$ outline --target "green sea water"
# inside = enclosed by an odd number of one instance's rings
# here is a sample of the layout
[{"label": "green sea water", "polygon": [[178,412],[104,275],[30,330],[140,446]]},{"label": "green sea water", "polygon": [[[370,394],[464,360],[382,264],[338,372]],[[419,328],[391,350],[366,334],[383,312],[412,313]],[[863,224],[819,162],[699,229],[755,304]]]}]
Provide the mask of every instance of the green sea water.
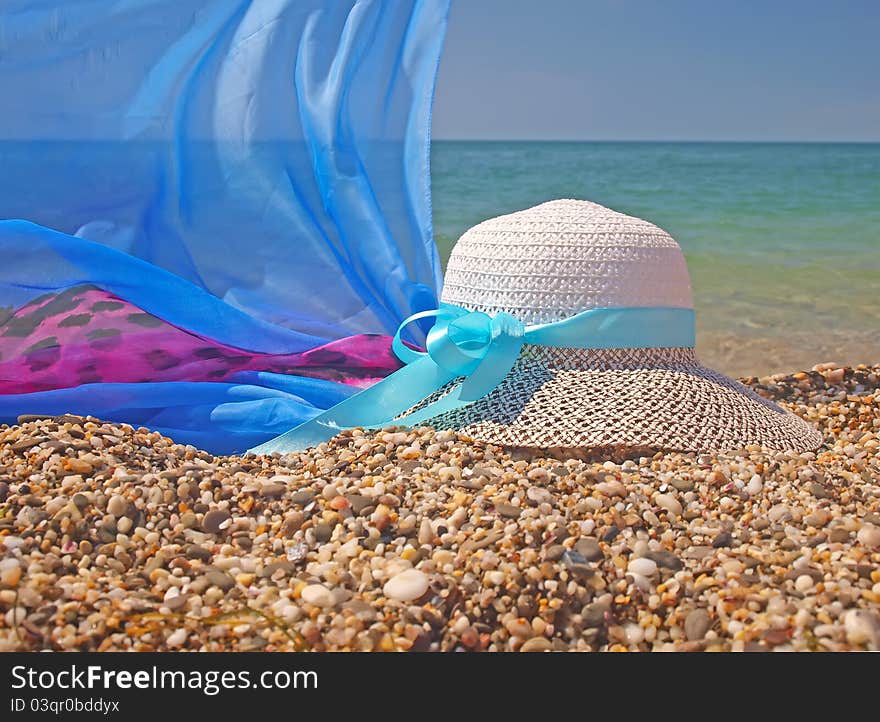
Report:
[{"label": "green sea water", "polygon": [[698,352],[705,361],[736,375],[794,370],[830,360],[848,364],[880,362],[880,144],[483,142],[435,141],[431,150],[434,233],[444,262],[455,241],[468,227],[486,218],[524,208],[555,198],[583,198],[652,221],[672,234],[683,248],[690,268],[698,321]]}]

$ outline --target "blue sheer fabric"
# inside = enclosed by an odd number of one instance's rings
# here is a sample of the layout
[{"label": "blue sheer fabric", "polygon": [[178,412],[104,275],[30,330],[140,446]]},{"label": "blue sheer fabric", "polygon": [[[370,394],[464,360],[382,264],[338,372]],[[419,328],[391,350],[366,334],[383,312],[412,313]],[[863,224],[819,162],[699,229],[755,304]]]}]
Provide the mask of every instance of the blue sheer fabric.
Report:
[{"label": "blue sheer fabric", "polygon": [[[80,286],[96,287],[173,326],[233,348],[268,354],[294,354],[356,334],[392,334],[407,315],[436,306],[441,271],[431,235],[428,154],[431,101],[449,0],[3,0],[0,11],[0,305],[12,314],[39,296]],[[242,451],[314,415],[356,390],[332,381],[250,370],[216,383],[143,379],[136,383],[72,383],[59,372],[57,389],[0,395],[0,419],[9,423],[22,413],[83,413],[157,428],[215,452]],[[57,334],[42,340],[37,327],[30,350],[64,342]],[[0,332],[0,352],[4,337],[23,333],[21,322]]]}]

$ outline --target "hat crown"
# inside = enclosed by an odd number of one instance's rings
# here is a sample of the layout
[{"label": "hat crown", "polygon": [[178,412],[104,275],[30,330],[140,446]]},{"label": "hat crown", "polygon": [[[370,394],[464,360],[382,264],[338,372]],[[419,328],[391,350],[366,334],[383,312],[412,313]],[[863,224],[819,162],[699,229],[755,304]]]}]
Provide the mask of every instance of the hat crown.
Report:
[{"label": "hat crown", "polygon": [[554,322],[593,308],[662,306],[692,308],[692,294],[686,262],[678,244],[668,233],[648,222],[587,201],[569,199],[546,202],[535,207],[484,221],[465,232],[453,248],[445,275],[442,301],[472,310],[490,313],[506,312],[529,324]]}]

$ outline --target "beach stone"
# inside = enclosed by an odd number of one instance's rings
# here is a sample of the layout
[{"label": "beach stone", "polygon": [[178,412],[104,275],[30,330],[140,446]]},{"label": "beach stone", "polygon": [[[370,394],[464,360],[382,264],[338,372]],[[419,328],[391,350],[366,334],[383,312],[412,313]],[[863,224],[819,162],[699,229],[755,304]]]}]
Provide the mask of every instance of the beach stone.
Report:
[{"label": "beach stone", "polygon": [[68,469],[76,474],[89,475],[93,470],[92,464],[82,459],[74,457],[68,457],[66,461],[67,467]]},{"label": "beach stone", "polygon": [[[296,651],[621,650],[871,650],[878,644],[880,577],[875,531],[880,526],[877,466],[880,430],[876,425],[880,365],[848,369],[840,387],[830,391],[806,373],[745,380],[764,397],[793,405],[824,433],[825,445],[819,452],[770,451],[753,446],[720,454],[672,452],[604,461],[532,450],[525,454],[426,427],[408,430],[400,446],[392,446],[381,431],[353,429],[312,450],[273,456],[217,457],[149,430],[85,419],[79,437],[50,420],[0,432],[0,611],[20,614],[17,630],[0,622],[0,650],[76,649],[129,650],[133,648]],[[189,613],[217,624],[151,624],[144,633],[142,613]],[[223,535],[206,533],[201,523],[211,511],[221,511]],[[409,574],[421,582],[401,600],[388,596]],[[658,493],[672,496],[684,510],[680,518],[658,503]],[[10,447],[23,438],[41,437],[39,446],[15,454]],[[73,474],[65,459],[77,455],[95,470]],[[259,493],[268,484],[283,486],[283,504]],[[178,648],[167,644],[168,636],[184,625],[187,633]],[[439,480],[442,467],[462,470],[461,479]],[[750,497],[746,488],[757,477],[762,480],[760,495]],[[307,507],[290,503],[290,495],[307,491]],[[315,541],[322,524],[332,532],[327,543]],[[826,499],[810,495],[814,482],[828,490]],[[519,513],[506,518],[495,509],[506,503]],[[364,513],[352,514],[350,498],[360,497]],[[404,447],[417,454],[405,463],[396,454]],[[324,607],[308,603],[312,585]],[[471,485],[474,464],[487,470]],[[694,478],[694,484],[672,484],[676,477]]]},{"label": "beach stone", "polygon": [[12,588],[17,586],[22,576],[22,571],[18,559],[12,558],[8,558],[0,561],[0,584]]},{"label": "beach stone", "polygon": [[358,494],[350,494],[345,497],[349,502],[352,512],[356,515],[361,515],[365,510],[374,506],[374,502],[371,498]]},{"label": "beach stone", "polygon": [[289,499],[292,504],[305,507],[306,506],[314,501],[316,494],[310,490],[302,490],[291,495]]},{"label": "beach stone", "polygon": [[188,635],[187,628],[182,627],[172,632],[167,638],[165,643],[170,647],[175,648],[180,647],[185,643]]},{"label": "beach stone", "polygon": [[733,540],[733,536],[728,532],[723,532],[714,538],[712,545],[713,548],[725,548],[731,546]]},{"label": "beach stone", "polygon": [[503,517],[513,519],[517,519],[520,515],[522,510],[518,507],[505,503],[495,505],[496,512]]},{"label": "beach stone", "polygon": [[14,452],[26,451],[48,440],[46,437],[30,438],[26,437],[10,445],[10,449]]},{"label": "beach stone", "polygon": [[211,585],[219,588],[225,592],[230,590],[235,586],[235,582],[232,577],[225,573],[218,570],[211,570],[206,573],[205,576],[206,581]]},{"label": "beach stone", "polygon": [[824,499],[829,498],[829,494],[827,489],[821,484],[817,482],[811,482],[808,486],[810,493],[815,497],[819,499]]},{"label": "beach stone", "polygon": [[611,543],[620,533],[620,529],[615,525],[611,525],[602,537],[602,541],[607,543]]},{"label": "beach stone", "polygon": [[273,499],[279,498],[283,495],[287,488],[285,485],[277,483],[270,483],[261,486],[258,493],[262,497]]},{"label": "beach stone", "polygon": [[331,590],[320,584],[311,584],[302,589],[301,593],[301,597],[304,602],[320,607],[330,607],[335,606],[336,600]]},{"label": "beach stone", "polygon": [[319,543],[326,543],[331,539],[333,531],[332,527],[328,524],[324,523],[319,523],[313,529],[314,539]]},{"label": "beach stone", "polygon": [[804,517],[804,521],[807,525],[818,528],[824,527],[832,518],[831,514],[826,509],[815,509],[812,513]]},{"label": "beach stone", "polygon": [[858,646],[867,645],[869,649],[876,650],[880,644],[880,621],[868,611],[859,609],[850,609],[844,616],[844,626],[847,640],[850,644]]},{"label": "beach stone", "polygon": [[78,493],[73,496],[72,501],[74,505],[78,510],[82,511],[89,506],[89,502],[87,497],[83,493]]},{"label": "beach stone", "polygon": [[552,504],[554,500],[553,494],[548,490],[542,487],[529,487],[526,492],[526,495],[528,499],[536,504],[547,503]]},{"label": "beach stone", "polygon": [[696,545],[698,546],[693,546],[685,550],[682,555],[686,559],[697,560],[701,560],[713,554],[713,547],[704,545]]},{"label": "beach stone", "polygon": [[708,613],[705,609],[699,608],[691,611],[687,616],[684,624],[685,636],[690,641],[698,641],[703,639],[711,626],[711,619]]},{"label": "beach stone", "polygon": [[521,594],[516,601],[516,609],[519,615],[526,618],[532,618],[538,611],[539,607],[537,599],[532,594]]},{"label": "beach stone", "polygon": [[849,541],[850,535],[848,531],[843,526],[836,526],[829,532],[829,541],[832,543],[845,543]]},{"label": "beach stone", "polygon": [[660,493],[655,496],[654,500],[657,505],[676,516],[680,516],[683,510],[682,506],[678,500],[671,494],[666,494]]},{"label": "beach stone", "polygon": [[412,601],[424,595],[428,588],[429,581],[427,576],[421,571],[414,569],[408,569],[394,576],[386,582],[383,588],[383,592],[386,597],[399,601]]},{"label": "beach stone", "polygon": [[575,578],[581,580],[586,580],[594,575],[594,570],[590,565],[585,557],[576,551],[568,550],[562,556],[562,563]]},{"label": "beach stone", "polygon": [[596,601],[584,607],[581,613],[584,626],[588,628],[595,628],[604,625],[606,613],[610,611],[610,602],[600,601]]},{"label": "beach stone", "polygon": [[271,578],[276,572],[281,571],[286,577],[296,571],[296,567],[294,563],[290,561],[278,561],[267,565],[260,571],[260,576],[264,578]]},{"label": "beach stone", "polygon": [[426,545],[431,543],[434,538],[434,531],[429,519],[427,517],[422,519],[420,524],[417,538],[419,543],[419,544]]},{"label": "beach stone", "polygon": [[221,532],[221,525],[231,518],[231,514],[227,510],[215,509],[205,513],[202,523],[202,528],[206,533],[217,534]]},{"label": "beach stone", "polygon": [[642,557],[631,560],[626,568],[629,572],[649,578],[657,574],[658,569],[657,564],[654,560],[646,557]]},{"label": "beach stone", "polygon": [[107,507],[107,512],[117,517],[124,515],[128,507],[128,503],[126,499],[119,495],[115,495],[110,498]]},{"label": "beach stone", "polygon": [[759,494],[763,489],[763,479],[757,474],[752,476],[744,488],[744,491],[751,496]]},{"label": "beach stone", "polygon": [[548,561],[554,562],[559,560],[566,552],[566,548],[559,544],[548,546],[544,553],[544,558]]},{"label": "beach stone", "polygon": [[597,540],[589,537],[585,537],[578,540],[574,545],[574,549],[587,560],[594,562],[604,559],[604,554]]},{"label": "beach stone", "polygon": [[553,644],[545,637],[538,637],[536,636],[526,640],[520,648],[520,651],[528,653],[535,652],[545,652],[553,650]]},{"label": "beach stone", "polygon": [[491,480],[498,472],[491,468],[483,466],[473,466],[472,473],[472,478],[481,478],[487,480]]},{"label": "beach stone", "polygon": [[880,547],[880,528],[872,525],[865,525],[857,532],[857,540],[864,546],[870,548],[875,548]]},{"label": "beach stone", "polygon": [[795,583],[795,588],[802,593],[806,592],[811,589],[814,585],[813,580],[811,576],[807,574],[802,574],[796,578]]},{"label": "beach stone", "polygon": [[196,544],[188,544],[184,550],[185,556],[189,559],[196,559],[207,562],[210,561],[213,555],[209,549]]},{"label": "beach stone", "polygon": [[659,550],[655,551],[650,551],[645,554],[646,558],[653,560],[659,567],[676,571],[681,570],[684,565],[681,559],[673,553],[667,550]]},{"label": "beach stone", "polygon": [[675,478],[668,483],[679,492],[687,492],[693,490],[694,486],[694,482],[689,479],[685,479]]},{"label": "beach stone", "polygon": [[173,613],[185,607],[190,595],[188,594],[179,594],[179,595],[172,597],[164,602],[164,605]]}]

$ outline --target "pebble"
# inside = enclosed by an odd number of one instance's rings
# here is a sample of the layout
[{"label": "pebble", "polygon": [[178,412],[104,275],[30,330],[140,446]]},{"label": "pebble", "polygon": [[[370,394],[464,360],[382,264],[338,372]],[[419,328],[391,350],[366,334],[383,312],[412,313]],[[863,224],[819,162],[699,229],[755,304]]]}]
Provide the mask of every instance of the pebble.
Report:
[{"label": "pebble", "polygon": [[[319,448],[278,457],[216,457],[143,429],[89,419],[67,422],[33,419],[0,431],[0,651],[37,650],[46,638],[58,649],[130,651],[176,650],[478,650],[876,649],[880,594],[877,492],[880,480],[880,366],[841,370],[839,383],[829,392],[822,373],[747,379],[746,383],[819,425],[827,442],[817,453],[801,454],[751,448],[720,454],[657,454],[613,459],[507,449],[428,429],[344,432]],[[74,453],[92,469],[76,473],[67,462]],[[230,623],[200,624],[198,619],[227,614]],[[187,614],[185,633],[167,612]]]},{"label": "pebble", "polygon": [[811,494],[818,499],[822,499],[829,498],[829,494],[826,488],[822,485],[816,482],[811,482],[808,486]]},{"label": "pebble", "polygon": [[235,581],[226,573],[218,571],[209,571],[205,576],[206,581],[211,585],[219,587],[222,591],[228,591],[234,587]]},{"label": "pebble", "polygon": [[716,536],[712,543],[712,548],[725,548],[731,546],[733,540],[733,536],[728,532],[723,532],[717,536]]},{"label": "pebble", "polygon": [[680,492],[687,492],[693,490],[694,486],[694,482],[690,479],[675,478],[670,481],[670,485]]},{"label": "pebble", "polygon": [[833,543],[847,543],[850,539],[850,533],[844,528],[840,526],[836,526],[831,531],[829,535],[829,541]]},{"label": "pebble", "polygon": [[185,642],[187,638],[187,630],[184,628],[179,628],[170,634],[166,640],[167,645],[172,648],[176,648],[182,646]]},{"label": "pebble", "polygon": [[869,649],[876,651],[880,640],[880,621],[868,611],[857,609],[850,609],[844,616],[844,625],[847,641],[852,644],[860,647],[864,645]]},{"label": "pebble", "polygon": [[314,536],[317,542],[322,543],[328,542],[332,536],[333,530],[329,524],[322,523],[316,525],[313,530]]},{"label": "pebble", "polygon": [[434,531],[429,519],[423,518],[419,526],[418,539],[419,543],[423,545],[431,544],[434,538]]},{"label": "pebble", "polygon": [[346,497],[349,502],[352,512],[356,515],[360,515],[365,511],[373,507],[374,503],[371,498],[357,494],[353,494]]},{"label": "pebble", "polygon": [[562,556],[562,563],[574,578],[584,580],[593,576],[594,570],[585,557],[576,551],[570,550],[564,552]]},{"label": "pebble", "polygon": [[128,507],[128,503],[125,498],[119,495],[113,495],[110,499],[107,505],[107,512],[117,517],[124,515]]},{"label": "pebble", "polygon": [[657,551],[651,551],[647,552],[646,557],[654,561],[659,567],[677,571],[683,568],[684,564],[675,554],[666,550],[659,550]]},{"label": "pebble", "polygon": [[567,551],[566,547],[560,544],[555,544],[547,547],[544,553],[544,557],[547,561],[554,562],[560,560]]},{"label": "pebble", "polygon": [[275,483],[269,483],[260,487],[259,494],[262,497],[274,499],[280,498],[286,490],[286,485]]},{"label": "pebble", "polygon": [[684,624],[685,636],[690,641],[699,641],[703,639],[711,626],[711,619],[708,613],[705,609],[699,608],[690,612],[687,616]]},{"label": "pebble", "polygon": [[631,572],[646,577],[651,577],[657,574],[658,568],[657,564],[654,560],[644,557],[630,560],[627,569]]},{"label": "pebble", "polygon": [[290,497],[290,502],[295,505],[304,507],[313,502],[315,497],[315,492],[308,490],[304,490],[293,493]]},{"label": "pebble", "polygon": [[383,588],[383,592],[386,597],[399,601],[412,601],[424,595],[428,588],[429,581],[427,576],[421,571],[414,569],[408,569],[399,573],[387,581]]},{"label": "pebble", "polygon": [[0,561],[0,584],[12,588],[18,585],[22,575],[21,567],[19,561],[13,558],[8,558]]},{"label": "pebble", "polygon": [[222,525],[232,518],[230,514],[227,510],[212,510],[205,513],[202,523],[202,528],[206,533],[213,534],[219,534],[222,530]]},{"label": "pebble", "polygon": [[671,494],[666,494],[660,493],[655,496],[655,501],[657,505],[676,516],[681,516],[683,509],[679,501]]},{"label": "pebble", "polygon": [[754,496],[760,493],[763,489],[763,482],[760,475],[754,474],[750,479],[744,488],[744,491],[751,496]]},{"label": "pebble", "polygon": [[811,576],[805,574],[797,577],[795,581],[795,588],[799,591],[803,593],[808,591],[813,588],[814,584],[813,580]]},{"label": "pebble", "polygon": [[532,637],[524,642],[520,649],[521,652],[547,652],[553,649],[552,643],[544,637]]},{"label": "pebble", "polygon": [[880,528],[872,525],[863,525],[857,534],[857,538],[860,544],[869,548],[876,548],[880,547]]},{"label": "pebble", "polygon": [[521,513],[521,509],[515,506],[508,504],[502,503],[495,506],[495,508],[499,515],[506,518],[515,519],[519,517]]},{"label": "pebble", "polygon": [[553,494],[545,488],[539,487],[529,487],[526,492],[526,495],[528,499],[536,504],[546,503],[551,504],[554,500]]},{"label": "pebble", "polygon": [[320,607],[330,607],[335,606],[335,599],[331,590],[324,586],[319,584],[311,584],[303,588],[301,592],[301,597],[304,602]]},{"label": "pebble", "polygon": [[597,540],[590,538],[581,538],[574,544],[574,549],[587,560],[594,562],[603,559],[605,556]]},{"label": "pebble", "polygon": [[824,509],[819,508],[804,518],[805,523],[817,528],[824,527],[832,518],[830,513]]}]

